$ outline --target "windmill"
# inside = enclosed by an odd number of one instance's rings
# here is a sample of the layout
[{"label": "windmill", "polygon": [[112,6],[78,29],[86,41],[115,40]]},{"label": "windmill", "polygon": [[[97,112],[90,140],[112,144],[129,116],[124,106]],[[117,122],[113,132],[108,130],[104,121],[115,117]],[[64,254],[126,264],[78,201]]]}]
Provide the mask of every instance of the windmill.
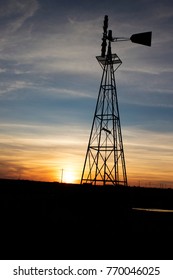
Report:
[{"label": "windmill", "polygon": [[119,110],[117,94],[115,76],[115,72],[123,62],[120,59],[117,54],[112,54],[111,46],[112,42],[132,40],[131,42],[148,46],[151,46],[151,42],[152,32],[148,32],[133,34],[130,38],[118,37],[112,37],[112,30],[108,30],[108,16],[105,14],[103,28],[103,34],[101,48],[101,56],[95,56],[103,71],[100,84],[100,86],[94,116],[89,139],[88,145],[81,178],[81,185],[82,183],[97,185],[121,185],[128,186],[124,152],[122,136]]}]

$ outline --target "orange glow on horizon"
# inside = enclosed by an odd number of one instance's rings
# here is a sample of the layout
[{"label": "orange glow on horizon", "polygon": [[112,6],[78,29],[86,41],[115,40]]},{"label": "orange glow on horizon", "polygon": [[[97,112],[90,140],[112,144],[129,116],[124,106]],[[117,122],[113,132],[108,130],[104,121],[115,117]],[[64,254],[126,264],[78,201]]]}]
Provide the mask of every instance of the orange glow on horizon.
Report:
[{"label": "orange glow on horizon", "polygon": [[73,171],[69,170],[63,170],[62,178],[62,182],[69,183],[74,183],[75,181],[75,175]]},{"label": "orange glow on horizon", "polygon": [[[88,138],[84,136],[77,140],[72,133],[71,137],[68,137],[68,141],[63,141],[60,137],[56,140],[57,135],[44,138],[37,137],[32,139],[25,134],[20,138],[15,135],[9,135],[9,137],[2,137],[2,141],[6,144],[1,144],[2,149],[0,157],[0,178],[53,182],[76,183],[80,183],[82,172],[86,151],[86,145]],[[130,131],[126,131],[124,144],[128,184],[130,186],[173,188],[172,171],[172,134],[163,136],[160,134],[154,132],[149,134],[145,133],[145,141],[143,138],[144,131],[135,130],[131,129]],[[159,144],[157,139],[162,139],[162,146]],[[83,135],[83,133],[80,129],[78,135]],[[62,174],[62,168],[63,170],[63,177]]]},{"label": "orange glow on horizon", "polygon": [[[10,165],[2,166],[0,174],[0,178],[27,180],[53,182],[79,184],[81,179],[83,164],[83,154],[79,157],[73,158],[70,157],[66,158],[59,158],[59,160],[52,158],[46,157],[43,159],[42,157],[36,161],[32,154],[32,158],[27,158],[28,162],[25,161],[24,158],[21,158],[20,162],[14,162]],[[152,169],[157,165],[146,168],[141,159],[140,165],[138,164],[139,160],[127,162],[127,177],[129,186],[154,187],[169,188],[173,188],[172,177],[172,173],[164,170],[161,173]],[[63,169],[63,174],[61,173]]]},{"label": "orange glow on horizon", "polygon": [[53,181],[58,181],[60,183],[71,183],[73,184],[78,183],[76,184],[80,183],[81,171],[79,171],[79,169],[75,162],[71,162],[71,164],[67,163],[64,161],[63,163],[64,167],[60,169],[57,170],[57,167],[56,170],[54,168],[54,175],[56,172],[56,176],[54,176],[55,179],[55,177],[57,178]]}]

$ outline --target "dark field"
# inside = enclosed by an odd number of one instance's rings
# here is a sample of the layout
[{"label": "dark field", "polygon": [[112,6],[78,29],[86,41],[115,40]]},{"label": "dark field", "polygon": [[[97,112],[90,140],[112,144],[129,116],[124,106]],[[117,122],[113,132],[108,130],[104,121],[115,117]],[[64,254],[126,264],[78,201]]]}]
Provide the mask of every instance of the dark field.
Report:
[{"label": "dark field", "polygon": [[132,210],[134,208],[146,208],[173,209],[173,190],[169,189],[152,189],[132,187],[99,187],[79,185],[37,182],[31,181],[0,180],[1,246],[0,255],[0,259],[93,259],[172,259],[173,243],[173,213],[152,212]]}]

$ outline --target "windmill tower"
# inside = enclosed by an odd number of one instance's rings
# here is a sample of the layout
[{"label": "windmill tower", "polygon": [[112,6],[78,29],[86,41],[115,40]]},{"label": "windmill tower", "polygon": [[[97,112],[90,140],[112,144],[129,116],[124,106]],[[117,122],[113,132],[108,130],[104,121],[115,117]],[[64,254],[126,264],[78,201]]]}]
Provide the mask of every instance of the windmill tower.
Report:
[{"label": "windmill tower", "polygon": [[[96,57],[103,71],[96,106],[86,154],[81,180],[81,184],[86,183],[96,185],[122,185],[127,186],[127,179],[126,168],[123,144],[121,128],[117,93],[115,77],[115,72],[122,63],[117,54],[112,54],[111,43],[117,41],[125,41],[130,39],[125,38],[113,38],[111,29],[108,32],[108,16],[106,15],[104,19],[103,32],[101,55]],[[149,45],[148,36],[151,41],[151,32],[147,32],[145,33],[135,34],[131,36],[130,41],[141,44]]]}]

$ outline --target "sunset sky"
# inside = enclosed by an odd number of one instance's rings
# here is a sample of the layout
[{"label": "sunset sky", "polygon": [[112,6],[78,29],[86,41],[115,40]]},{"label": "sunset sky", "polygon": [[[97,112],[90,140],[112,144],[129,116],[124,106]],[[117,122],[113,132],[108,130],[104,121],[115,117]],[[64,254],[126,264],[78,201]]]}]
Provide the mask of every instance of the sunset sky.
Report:
[{"label": "sunset sky", "polygon": [[116,79],[125,157],[129,185],[173,187],[173,2],[166,0],[91,0],[2,0],[0,4],[0,168],[0,178],[26,179],[48,181],[62,181],[79,182],[81,175],[84,161],[99,88],[102,71],[95,57],[100,55],[103,19],[106,13],[109,17],[109,29],[113,29],[113,36],[129,37],[134,33],[152,31],[152,46],[148,47],[128,42],[113,43],[112,49],[121,59],[123,63],[116,73]]}]

